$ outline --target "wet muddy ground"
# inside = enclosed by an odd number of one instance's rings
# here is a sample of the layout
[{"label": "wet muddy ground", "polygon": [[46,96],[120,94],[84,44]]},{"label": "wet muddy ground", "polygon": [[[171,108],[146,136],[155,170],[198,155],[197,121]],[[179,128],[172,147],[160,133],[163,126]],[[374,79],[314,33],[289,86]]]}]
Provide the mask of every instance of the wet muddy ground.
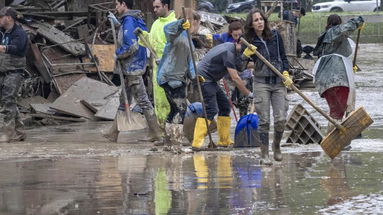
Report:
[{"label": "wet muddy ground", "polygon": [[[10,144],[0,144],[0,215],[43,214],[207,214],[383,214],[383,160],[381,159],[383,151],[383,69],[382,52],[383,44],[362,45],[358,62],[363,71],[356,74],[357,92],[357,106],[364,106],[375,122],[363,133],[363,137],[352,142],[350,151],[345,151],[332,161],[323,152],[319,145],[287,145],[282,148],[284,160],[269,167],[259,166],[259,149],[238,149],[228,152],[173,153],[136,140],[146,136],[145,131],[122,134],[118,144],[110,144],[101,137],[99,130],[110,123],[81,123],[67,125],[35,128],[27,130],[28,138],[26,142]],[[321,107],[327,111],[325,100],[319,98],[318,94],[314,90],[304,92]],[[323,126],[327,126],[326,120],[303,102],[304,105]],[[289,95],[292,106],[303,101],[296,95]]]}]

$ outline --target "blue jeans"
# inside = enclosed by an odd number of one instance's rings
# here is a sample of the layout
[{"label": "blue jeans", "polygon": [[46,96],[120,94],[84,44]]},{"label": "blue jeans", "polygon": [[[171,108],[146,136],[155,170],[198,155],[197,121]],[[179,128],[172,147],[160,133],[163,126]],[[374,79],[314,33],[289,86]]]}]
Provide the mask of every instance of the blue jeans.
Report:
[{"label": "blue jeans", "polygon": [[201,87],[204,100],[206,107],[207,116],[208,120],[213,120],[217,112],[219,116],[230,116],[230,104],[228,98],[218,84],[219,83],[213,82],[203,82],[205,83],[201,83]]}]

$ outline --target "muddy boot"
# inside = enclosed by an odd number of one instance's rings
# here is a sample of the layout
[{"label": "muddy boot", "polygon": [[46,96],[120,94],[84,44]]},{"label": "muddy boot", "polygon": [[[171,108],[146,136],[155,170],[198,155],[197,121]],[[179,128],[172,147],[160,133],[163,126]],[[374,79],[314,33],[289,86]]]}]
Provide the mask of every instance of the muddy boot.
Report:
[{"label": "muddy boot", "polygon": [[26,138],[26,134],[25,132],[21,130],[24,126],[24,124],[20,119],[16,119],[16,127],[15,125],[16,129],[15,128],[16,132],[16,138],[20,141],[24,141]]},{"label": "muddy boot", "polygon": [[107,139],[111,142],[113,142],[117,143],[119,133],[117,123],[117,115],[113,122],[111,127],[107,130],[105,130],[101,131],[103,137]]},{"label": "muddy boot", "polygon": [[269,137],[268,133],[261,133],[259,134],[261,145],[260,144],[261,152],[261,157],[260,164],[263,165],[272,165],[272,163],[269,157]]},{"label": "muddy boot", "polygon": [[146,119],[148,126],[149,129],[148,138],[142,141],[153,142],[157,145],[163,145],[163,135],[158,123],[157,118],[155,114],[153,109],[149,110],[144,110],[144,115]]},{"label": "muddy boot", "polygon": [[283,132],[275,132],[274,134],[274,138],[272,147],[274,155],[274,160],[277,161],[282,161],[282,156],[280,147],[280,143],[283,135]]},{"label": "muddy boot", "polygon": [[166,123],[165,126],[166,139],[168,139],[169,143],[169,144],[174,145],[179,145],[177,146],[184,145],[182,146],[189,145],[189,146],[191,145],[184,135],[183,132],[183,125],[181,124]]},{"label": "muddy boot", "polygon": [[3,130],[4,134],[0,137],[0,143],[7,143],[21,141],[22,136],[17,134],[15,126],[15,122],[13,121],[14,122],[7,123],[4,125]]}]

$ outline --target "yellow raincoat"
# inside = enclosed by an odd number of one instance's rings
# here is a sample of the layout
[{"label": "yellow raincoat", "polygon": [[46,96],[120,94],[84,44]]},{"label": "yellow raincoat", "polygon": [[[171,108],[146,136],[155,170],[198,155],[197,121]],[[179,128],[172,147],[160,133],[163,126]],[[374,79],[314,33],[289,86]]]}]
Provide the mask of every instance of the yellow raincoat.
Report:
[{"label": "yellow raincoat", "polygon": [[[166,39],[164,30],[164,26],[169,23],[177,20],[174,10],[166,17],[160,17],[154,22],[152,26],[149,34],[147,40],[153,48],[159,58],[163,58],[162,57],[166,42]],[[170,106],[167,99],[163,88],[158,85],[157,80],[157,72],[158,68],[157,64],[153,61],[153,78],[152,80],[153,84],[153,88],[154,106],[157,117],[160,124],[164,124],[166,120],[167,116],[170,111]]]}]

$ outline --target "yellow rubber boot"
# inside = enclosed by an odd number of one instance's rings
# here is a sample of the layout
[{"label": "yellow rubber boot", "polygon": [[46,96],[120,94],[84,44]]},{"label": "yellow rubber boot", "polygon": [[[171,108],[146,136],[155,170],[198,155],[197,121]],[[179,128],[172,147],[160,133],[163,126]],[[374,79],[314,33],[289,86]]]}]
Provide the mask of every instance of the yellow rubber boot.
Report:
[{"label": "yellow rubber boot", "polygon": [[[205,118],[197,118],[194,130],[194,133],[192,147],[195,148],[201,148],[204,142],[205,137],[207,133],[207,128],[205,120]],[[210,122],[212,121],[208,120],[208,124],[210,124]]]},{"label": "yellow rubber boot", "polygon": [[217,145],[223,147],[227,147],[233,144],[233,142],[231,138],[230,137],[230,132],[231,118],[228,116],[218,116],[217,121],[217,128],[219,137],[219,141]]}]

